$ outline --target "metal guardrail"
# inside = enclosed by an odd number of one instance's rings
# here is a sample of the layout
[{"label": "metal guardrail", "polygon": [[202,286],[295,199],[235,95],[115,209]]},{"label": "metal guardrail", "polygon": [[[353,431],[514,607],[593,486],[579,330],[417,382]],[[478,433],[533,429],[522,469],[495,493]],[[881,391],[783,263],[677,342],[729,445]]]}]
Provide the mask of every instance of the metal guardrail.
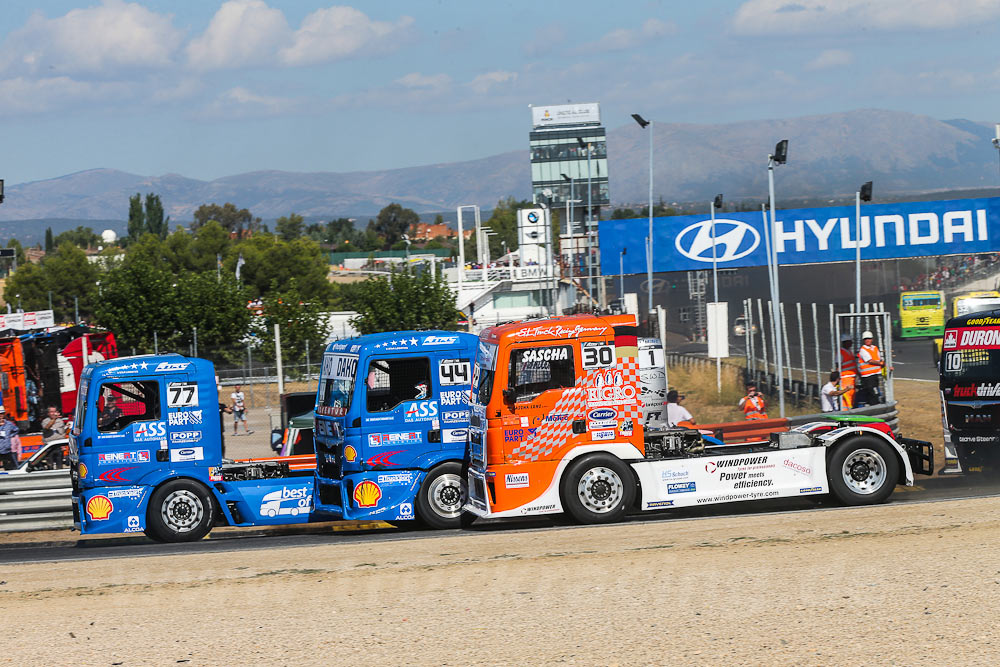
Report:
[{"label": "metal guardrail", "polygon": [[73,526],[73,508],[71,479],[69,469],[49,471],[42,471],[24,474],[0,475],[0,532],[17,532],[69,528]]}]

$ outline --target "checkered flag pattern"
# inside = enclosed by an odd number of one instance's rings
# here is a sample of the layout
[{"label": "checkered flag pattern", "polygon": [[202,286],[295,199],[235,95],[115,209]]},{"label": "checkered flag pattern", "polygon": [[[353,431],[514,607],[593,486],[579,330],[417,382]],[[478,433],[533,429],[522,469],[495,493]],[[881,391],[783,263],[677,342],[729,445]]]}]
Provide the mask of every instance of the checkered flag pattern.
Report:
[{"label": "checkered flag pattern", "polygon": [[642,430],[642,403],[639,397],[639,364],[635,357],[618,358],[615,369],[597,369],[587,372],[585,376],[578,378],[574,387],[565,390],[554,406],[551,414],[568,414],[571,418],[561,422],[542,422],[531,437],[517,445],[511,452],[512,459],[523,461],[535,461],[547,459],[552,453],[568,444],[574,437],[587,438],[586,434],[575,436],[572,432],[572,419],[580,415],[586,418],[588,389],[600,386],[599,377],[615,371],[622,372],[622,386],[630,384],[636,388],[636,403],[615,405],[620,419],[632,419],[635,430]]}]

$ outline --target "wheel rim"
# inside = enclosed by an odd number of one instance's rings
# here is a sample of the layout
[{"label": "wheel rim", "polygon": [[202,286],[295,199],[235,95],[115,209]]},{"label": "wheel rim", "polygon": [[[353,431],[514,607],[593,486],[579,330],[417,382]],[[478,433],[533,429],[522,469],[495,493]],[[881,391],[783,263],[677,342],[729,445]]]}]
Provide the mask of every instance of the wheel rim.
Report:
[{"label": "wheel rim", "polygon": [[592,512],[599,513],[607,513],[618,507],[624,495],[624,486],[620,477],[615,471],[607,467],[599,466],[587,470],[582,476],[578,485],[578,495],[583,506]]},{"label": "wheel rim", "polygon": [[463,504],[462,479],[459,475],[448,473],[439,476],[433,480],[428,490],[428,498],[430,506],[436,514],[444,518],[456,518],[460,515]]},{"label": "wheel rim", "polygon": [[887,479],[887,467],[884,458],[878,453],[870,449],[857,449],[846,458],[842,467],[842,476],[845,483],[852,492],[863,495],[868,495],[876,492],[883,487]]},{"label": "wheel rim", "polygon": [[161,506],[161,516],[165,525],[176,533],[185,533],[193,530],[200,525],[205,513],[205,509],[200,497],[188,490],[182,489],[170,493],[164,500]]}]

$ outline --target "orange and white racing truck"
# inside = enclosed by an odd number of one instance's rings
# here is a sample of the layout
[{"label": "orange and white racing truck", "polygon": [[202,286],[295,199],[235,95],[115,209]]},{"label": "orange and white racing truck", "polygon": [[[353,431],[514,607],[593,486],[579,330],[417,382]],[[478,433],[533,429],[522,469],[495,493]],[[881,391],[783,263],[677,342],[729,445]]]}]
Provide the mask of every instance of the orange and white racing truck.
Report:
[{"label": "orange and white racing truck", "polygon": [[897,484],[913,485],[914,468],[930,475],[930,443],[895,437],[885,422],[808,425],[789,432],[774,433],[766,442],[727,444],[693,430],[646,426],[642,406],[644,363],[654,362],[653,355],[639,355],[635,315],[603,316],[581,315],[509,324],[486,329],[480,336],[473,379],[467,457],[469,498],[465,510],[481,517],[506,517],[567,512],[583,523],[619,521],[630,509],[650,510],[673,507],[831,493],[849,506],[885,502]]}]

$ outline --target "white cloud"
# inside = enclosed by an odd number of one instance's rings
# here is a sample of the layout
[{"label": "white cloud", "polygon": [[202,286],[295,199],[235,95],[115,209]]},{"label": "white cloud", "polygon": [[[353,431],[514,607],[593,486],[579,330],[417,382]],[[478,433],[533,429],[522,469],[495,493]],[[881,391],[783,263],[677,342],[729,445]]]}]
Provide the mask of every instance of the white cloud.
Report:
[{"label": "white cloud", "polygon": [[605,34],[595,42],[583,47],[582,51],[619,51],[634,48],[651,40],[675,33],[677,29],[676,25],[671,22],[665,22],[655,18],[648,18],[639,29],[617,28]]},{"label": "white cloud", "polygon": [[72,10],[60,17],[49,19],[38,11],[30,16],[24,27],[11,32],[4,44],[2,61],[5,68],[32,73],[50,74],[54,71],[60,74],[89,73],[107,75],[119,69],[168,67],[183,38],[183,33],[172,26],[172,16],[156,13],[136,3],[126,3],[122,0],[105,0],[100,6]]},{"label": "white cloud", "polygon": [[290,98],[263,95],[255,93],[243,87],[235,87],[219,94],[205,109],[202,115],[215,118],[234,118],[265,117],[281,115],[295,110],[301,106],[301,101]]},{"label": "white cloud", "polygon": [[848,51],[837,49],[829,49],[822,52],[814,59],[803,66],[807,70],[816,70],[849,65],[854,61],[853,55]]},{"label": "white cloud", "polygon": [[282,12],[271,8],[262,0],[229,0],[223,4],[214,16],[205,32],[187,45],[187,53],[191,66],[200,69],[213,69],[232,68],[271,62],[277,50],[291,41],[292,33]]},{"label": "white cloud", "polygon": [[446,74],[429,75],[425,75],[418,73],[410,73],[394,81],[395,83],[409,89],[438,90],[443,90],[450,87],[451,77]]},{"label": "white cloud", "polygon": [[346,6],[334,6],[314,11],[306,16],[298,29],[293,31],[281,10],[269,7],[264,0],[228,0],[218,10],[204,33],[191,41],[187,48],[189,61],[193,67],[201,69],[237,68],[259,64],[299,66],[331,62],[367,52],[380,55],[396,49],[406,42],[415,19],[406,15],[393,22],[375,21],[357,9]]},{"label": "white cloud", "polygon": [[736,33],[762,35],[808,33],[828,33],[864,29],[888,30],[927,29],[947,29],[967,25],[975,25],[1000,18],[1000,0],[748,0],[739,7],[734,16],[732,24]]},{"label": "white cloud", "polygon": [[291,45],[278,51],[280,60],[287,65],[307,65],[333,61],[345,58],[360,52],[363,48],[378,46],[380,54],[398,48],[404,35],[414,22],[412,17],[404,16],[394,23],[373,20],[359,10],[345,6],[334,6],[329,8],[316,10],[304,18],[300,27],[294,34]]},{"label": "white cloud", "polygon": [[475,76],[467,85],[477,94],[485,94],[491,89],[499,85],[516,81],[518,76],[517,72],[503,71],[492,71]]},{"label": "white cloud", "polygon": [[64,76],[35,79],[18,77],[0,81],[0,114],[9,115],[44,113],[69,106],[102,102],[111,99],[122,99],[130,94],[128,86],[122,83],[77,81]]}]

